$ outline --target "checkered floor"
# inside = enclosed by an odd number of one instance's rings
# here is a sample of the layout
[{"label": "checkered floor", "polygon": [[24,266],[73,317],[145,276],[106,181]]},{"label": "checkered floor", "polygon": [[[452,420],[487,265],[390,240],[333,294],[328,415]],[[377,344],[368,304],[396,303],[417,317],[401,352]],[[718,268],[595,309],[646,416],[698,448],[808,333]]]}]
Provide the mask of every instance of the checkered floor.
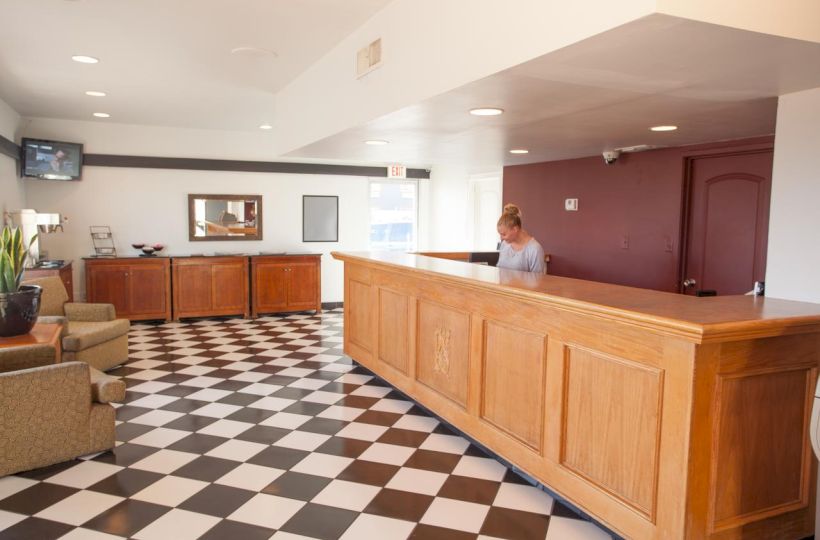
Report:
[{"label": "checkered floor", "polygon": [[127,401],[117,409],[117,449],[80,460],[0,479],[0,539],[107,539],[131,537],[140,540],[218,538],[236,540],[318,538],[323,539],[442,539],[493,538],[566,540],[610,538],[603,531],[527,483],[345,356],[342,351],[343,314],[338,309],[318,316],[300,315],[243,320],[214,320],[131,327],[129,364],[109,372],[127,381]]}]

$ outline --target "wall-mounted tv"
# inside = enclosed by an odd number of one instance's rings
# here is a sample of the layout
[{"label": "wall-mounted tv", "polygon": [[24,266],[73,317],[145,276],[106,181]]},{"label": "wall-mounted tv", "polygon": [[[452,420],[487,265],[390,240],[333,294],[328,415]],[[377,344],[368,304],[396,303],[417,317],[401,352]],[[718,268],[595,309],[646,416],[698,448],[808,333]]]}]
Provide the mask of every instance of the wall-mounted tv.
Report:
[{"label": "wall-mounted tv", "polygon": [[22,141],[22,176],[54,180],[79,180],[81,176],[83,153],[83,144],[25,138]]}]

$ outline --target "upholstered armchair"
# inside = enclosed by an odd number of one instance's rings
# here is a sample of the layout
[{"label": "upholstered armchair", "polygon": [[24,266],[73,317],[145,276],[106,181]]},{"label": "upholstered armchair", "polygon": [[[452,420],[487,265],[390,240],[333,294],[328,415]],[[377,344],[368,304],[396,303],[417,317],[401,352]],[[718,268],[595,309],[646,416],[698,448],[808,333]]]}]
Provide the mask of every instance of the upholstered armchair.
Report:
[{"label": "upholstered armchair", "polygon": [[80,456],[113,448],[115,444],[115,409],[108,403],[122,401],[125,396],[125,385],[123,381],[110,377],[82,362],[70,362],[55,364],[55,350],[47,344],[0,348],[0,466],[0,476],[51,465]]},{"label": "upholstered armchair", "polygon": [[82,361],[97,369],[106,370],[125,362],[128,357],[128,332],[131,324],[125,319],[117,319],[114,306],[110,304],[80,303],[68,303],[68,295],[61,279],[55,276],[25,281],[26,285],[38,285],[42,288],[40,317],[63,317],[67,323],[67,331],[62,340],[62,361]]}]

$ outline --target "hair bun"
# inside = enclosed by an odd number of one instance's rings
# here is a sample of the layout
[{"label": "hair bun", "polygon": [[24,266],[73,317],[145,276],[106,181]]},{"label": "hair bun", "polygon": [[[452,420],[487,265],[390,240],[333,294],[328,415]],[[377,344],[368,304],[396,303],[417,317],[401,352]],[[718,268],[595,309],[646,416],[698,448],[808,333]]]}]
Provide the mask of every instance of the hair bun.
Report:
[{"label": "hair bun", "polygon": [[521,212],[517,205],[511,203],[507,203],[503,208],[503,213],[508,214],[514,216],[521,216]]}]

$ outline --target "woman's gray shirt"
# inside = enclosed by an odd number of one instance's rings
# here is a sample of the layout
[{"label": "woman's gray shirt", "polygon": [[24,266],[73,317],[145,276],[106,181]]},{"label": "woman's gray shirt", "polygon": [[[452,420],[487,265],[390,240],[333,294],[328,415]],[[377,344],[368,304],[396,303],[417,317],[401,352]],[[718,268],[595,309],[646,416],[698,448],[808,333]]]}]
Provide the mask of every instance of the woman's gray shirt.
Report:
[{"label": "woman's gray shirt", "polygon": [[501,242],[499,259],[497,267],[502,268],[540,273],[544,273],[546,268],[543,248],[535,238],[531,238],[521,251],[515,251],[510,244],[504,241]]}]

